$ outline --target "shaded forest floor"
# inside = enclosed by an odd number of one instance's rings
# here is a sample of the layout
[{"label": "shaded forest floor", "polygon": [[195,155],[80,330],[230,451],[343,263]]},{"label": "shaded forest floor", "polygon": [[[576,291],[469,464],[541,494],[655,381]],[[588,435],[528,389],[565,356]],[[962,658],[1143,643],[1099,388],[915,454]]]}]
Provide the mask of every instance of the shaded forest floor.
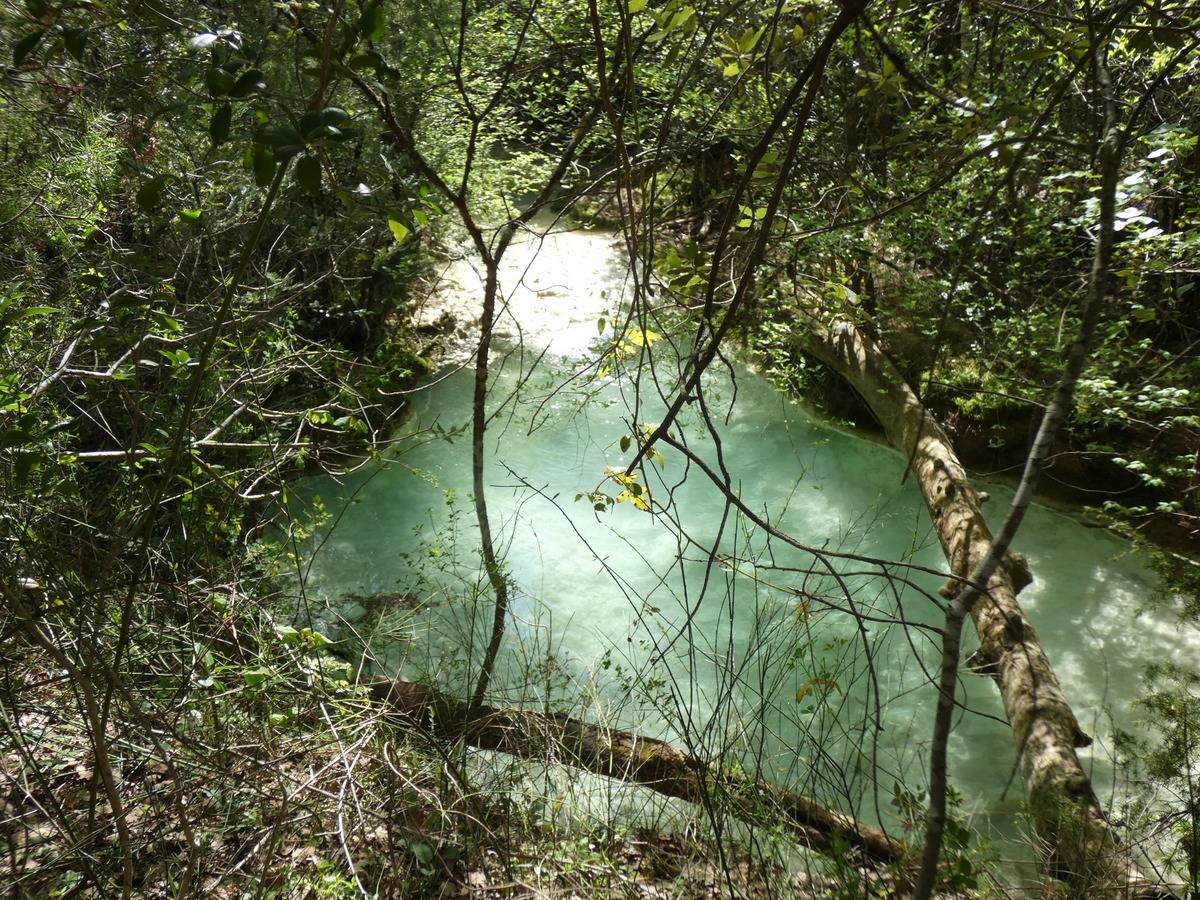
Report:
[{"label": "shaded forest floor", "polygon": [[[108,728],[111,772],[133,859],[132,897],[294,898],[414,897],[459,898],[577,897],[581,898],[856,897],[871,875],[847,868],[837,877],[784,866],[777,857],[726,841],[720,850],[701,823],[663,831],[544,815],[546,804],[498,784],[472,784],[465,774],[461,747],[438,746],[389,720],[359,689],[320,670],[326,663],[312,656],[290,670],[286,656],[265,650],[253,668],[242,667],[189,696],[173,698],[154,730],[115,720]],[[0,692],[12,723],[0,760],[7,791],[0,843],[0,879],[18,897],[120,897],[122,874],[117,818],[85,724],[71,713],[76,704],[70,683],[40,652],[8,643],[6,652],[21,651],[24,663],[8,665]],[[269,672],[270,694],[257,679],[250,671]],[[294,704],[278,712],[283,696]]]}]

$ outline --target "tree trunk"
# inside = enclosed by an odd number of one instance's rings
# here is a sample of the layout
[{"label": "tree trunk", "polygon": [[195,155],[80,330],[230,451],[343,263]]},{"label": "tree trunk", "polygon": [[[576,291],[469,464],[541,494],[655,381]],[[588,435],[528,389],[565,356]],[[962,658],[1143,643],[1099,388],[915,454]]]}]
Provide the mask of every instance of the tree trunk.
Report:
[{"label": "tree trunk", "polygon": [[[487,399],[491,342],[493,335],[497,294],[499,289],[498,276],[499,256],[485,257],[486,276],[479,336],[476,352],[472,407],[472,447],[473,499],[480,534],[482,558],[486,574],[495,596],[492,627],[472,698],[472,707],[481,704],[486,694],[504,633],[509,600],[508,577],[502,572],[495,550],[486,500],[485,476],[485,440],[487,424],[486,403]],[[512,225],[505,225],[500,248],[506,247],[513,233]]]},{"label": "tree trunk", "polygon": [[[1051,873],[1070,882],[1084,896],[1101,896],[1170,897],[1172,892],[1144,876],[1119,842],[1104,814],[1074,750],[1091,744],[1071,709],[1032,626],[1015,597],[1030,579],[1022,558],[1011,553],[988,581],[989,594],[974,604],[970,612],[981,646],[967,661],[972,670],[995,678],[1012,731],[1035,825]],[[952,596],[987,554],[993,541],[981,511],[981,496],[969,480],[945,431],[929,414],[892,363],[867,335],[842,318],[825,327],[814,322],[795,336],[801,347],[847,380],[870,407],[892,445],[911,458],[911,470],[916,476],[954,579],[942,590]]]},{"label": "tree trunk", "polygon": [[372,697],[413,724],[442,738],[462,739],[474,747],[498,751],[529,760],[555,762],[648,788],[662,795],[701,805],[707,795],[724,800],[735,816],[745,822],[768,825],[784,819],[801,841],[812,850],[837,854],[853,851],[865,862],[888,865],[901,862],[907,848],[887,834],[803,796],[789,792],[763,780],[717,772],[695,757],[663,741],[593,724],[561,714],[547,714],[529,710],[474,707],[423,684],[378,677],[371,684]]}]

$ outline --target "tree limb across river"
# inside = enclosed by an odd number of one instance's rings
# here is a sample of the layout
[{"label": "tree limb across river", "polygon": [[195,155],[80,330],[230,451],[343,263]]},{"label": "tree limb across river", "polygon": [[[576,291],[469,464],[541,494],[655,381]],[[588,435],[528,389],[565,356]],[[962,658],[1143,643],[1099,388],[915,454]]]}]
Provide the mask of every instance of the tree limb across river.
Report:
[{"label": "tree limb across river", "polygon": [[378,677],[371,684],[372,696],[391,711],[439,737],[460,738],[472,746],[537,761],[551,761],[648,788],[662,795],[701,805],[711,797],[723,800],[734,815],[746,823],[776,824],[782,811],[792,830],[808,848],[828,854],[857,853],[863,862],[890,866],[904,861],[907,846],[880,830],[764,780],[719,772],[694,756],[660,740],[558,714],[548,714],[529,710],[474,707],[424,684]]},{"label": "tree limb across river", "polygon": [[[981,646],[967,661],[976,672],[994,677],[1012,730],[1034,822],[1050,871],[1084,892],[1077,896],[1172,897],[1172,892],[1142,872],[1121,843],[1104,814],[1075,751],[1092,743],[1077,721],[1031,623],[1015,598],[1028,581],[1028,573],[1021,558],[1012,553],[990,578],[987,593],[969,611]],[[894,447],[911,456],[910,467],[917,479],[953,577],[945,590],[956,591],[988,552],[993,540],[981,510],[982,497],[968,478],[947,434],[929,413],[884,352],[865,333],[841,317],[826,326],[813,321],[798,327],[795,337],[802,349],[843,377],[866,402]]]}]

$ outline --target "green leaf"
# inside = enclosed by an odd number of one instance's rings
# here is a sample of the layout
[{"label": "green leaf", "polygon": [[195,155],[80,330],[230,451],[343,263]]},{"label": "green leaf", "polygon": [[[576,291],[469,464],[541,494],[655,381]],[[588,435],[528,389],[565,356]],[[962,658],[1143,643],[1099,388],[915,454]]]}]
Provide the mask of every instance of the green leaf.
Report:
[{"label": "green leaf", "polygon": [[251,162],[255,177],[256,184],[260,187],[265,187],[270,184],[274,176],[276,165],[274,155],[270,148],[256,143],[251,149]]},{"label": "green leaf", "polygon": [[[166,333],[170,335],[178,335],[183,333],[183,326],[179,321],[167,314],[159,310],[151,310],[151,314]],[[155,453],[157,448],[149,447],[150,453]]]},{"label": "green leaf", "polygon": [[763,25],[756,31],[746,29],[738,40],[738,48],[742,53],[747,53],[755,47],[765,31],[767,26]]},{"label": "green leaf", "polygon": [[397,243],[403,242],[410,232],[410,229],[402,223],[394,219],[388,219],[388,227]]},{"label": "green leaf", "polygon": [[[338,122],[326,120],[325,113],[330,111],[323,109],[311,109],[306,113],[300,116],[300,133],[309,138],[322,131],[326,126],[335,128]],[[345,119],[349,119],[348,115],[342,113]]]},{"label": "green leaf", "polygon": [[286,125],[269,125],[259,130],[258,138],[264,144],[274,149],[293,146],[302,146],[303,139],[301,135],[293,126]]},{"label": "green leaf", "polygon": [[304,139],[298,131],[290,125],[269,125],[260,129],[257,136],[257,140],[271,149],[276,161],[283,162],[303,151],[304,145]]},{"label": "green leaf", "polygon": [[193,50],[203,50],[209,48],[218,40],[218,36],[211,32],[199,32],[191,38],[188,43],[189,48]]},{"label": "green leaf", "polygon": [[421,865],[429,865],[433,860],[435,855],[432,847],[426,843],[414,840],[410,842],[410,849],[415,857]]},{"label": "green leaf", "polygon": [[158,352],[173,365],[178,366],[185,366],[190,360],[190,355],[187,351],[182,349],[176,350],[160,349]]},{"label": "green leaf", "polygon": [[18,68],[25,60],[36,48],[46,33],[46,29],[40,29],[33,32],[21,39],[14,45],[13,52],[13,65]]},{"label": "green leaf", "polygon": [[232,107],[227,104],[220,107],[213,115],[209,127],[209,135],[214,146],[218,146],[228,139],[230,131],[232,116]]},{"label": "green leaf", "polygon": [[31,473],[40,466],[45,456],[43,451],[30,449],[17,455],[14,474],[17,487],[23,487],[27,482]]},{"label": "green leaf", "polygon": [[684,7],[673,14],[664,29],[669,31],[679,28],[692,17],[695,15],[695,10],[690,7]]},{"label": "green leaf", "polygon": [[77,61],[81,61],[86,48],[89,36],[89,29],[85,28],[78,28],[76,29],[64,29],[63,34],[64,46],[68,53]]},{"label": "green leaf", "polygon": [[1055,56],[1058,51],[1054,49],[1036,48],[1019,50],[1009,55],[1011,60],[1019,62],[1031,62],[1046,59]]},{"label": "green leaf", "polygon": [[723,70],[723,75],[726,77],[734,77],[741,73],[741,65],[740,61],[736,60],[735,61],[725,66]]},{"label": "green leaf", "polygon": [[359,31],[366,40],[376,40],[383,36],[386,24],[381,2],[370,3],[365,7],[359,22]]},{"label": "green leaf", "polygon": [[307,192],[314,195],[320,193],[321,185],[321,168],[318,158],[306,154],[297,162],[294,171],[294,176],[298,184]]},{"label": "green leaf", "polygon": [[299,130],[302,135],[306,137],[311,135],[324,124],[319,111],[311,110],[304,112],[300,119],[299,126]]},{"label": "green leaf", "polygon": [[322,124],[338,127],[339,128],[350,122],[350,115],[344,109],[337,107],[328,107],[320,111],[320,115]]},{"label": "green leaf", "polygon": [[180,217],[191,222],[198,222],[202,216],[203,210],[199,208],[186,208],[179,211]]},{"label": "green leaf", "polygon": [[646,7],[648,0],[629,0],[628,7],[628,12],[631,14],[635,14]]},{"label": "green leaf", "polygon": [[232,74],[221,68],[213,66],[206,69],[204,77],[206,86],[211,95],[219,97],[229,94],[235,85],[236,80]]},{"label": "green leaf", "polygon": [[306,140],[319,139],[344,140],[349,136],[341,127],[350,121],[350,115],[338,107],[330,107],[319,111],[309,111],[304,113],[300,120],[300,131]]},{"label": "green leaf", "polygon": [[229,92],[233,98],[243,98],[255,92],[266,90],[267,86],[262,72],[257,69],[249,69],[238,78]]},{"label": "green leaf", "polygon": [[320,650],[335,643],[323,633],[310,629],[304,629],[301,634],[305,642],[314,650]]},{"label": "green leaf", "polygon": [[248,669],[242,671],[243,678],[247,686],[251,688],[256,688],[262,685],[272,674],[271,669],[261,666]]},{"label": "green leaf", "polygon": [[136,203],[146,212],[152,212],[158,207],[167,178],[167,174],[160,174],[151,178],[140,187],[135,196]]},{"label": "green leaf", "polygon": [[385,64],[381,55],[376,51],[368,51],[368,52],[355,55],[349,60],[348,64],[349,68],[356,70],[367,69],[378,69]]},{"label": "green leaf", "polygon": [[59,311],[57,307],[36,306],[26,308],[20,311],[8,319],[8,321],[16,321],[21,319],[52,314]]}]

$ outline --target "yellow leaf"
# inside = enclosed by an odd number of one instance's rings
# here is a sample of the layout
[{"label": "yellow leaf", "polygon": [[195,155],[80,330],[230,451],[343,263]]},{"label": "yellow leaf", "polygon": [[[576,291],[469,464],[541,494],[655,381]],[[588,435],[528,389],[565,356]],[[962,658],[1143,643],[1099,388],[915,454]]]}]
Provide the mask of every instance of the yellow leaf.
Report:
[{"label": "yellow leaf", "polygon": [[640,485],[633,485],[639,490],[623,490],[618,493],[615,500],[619,503],[628,502],[638,510],[646,512],[650,512],[650,507],[648,501],[648,495],[644,488]]},{"label": "yellow leaf", "polygon": [[801,703],[814,687],[821,687],[827,690],[837,690],[837,684],[831,679],[824,677],[818,677],[806,682],[798,687],[796,691],[796,702]]},{"label": "yellow leaf", "polygon": [[662,339],[662,335],[650,330],[644,330],[637,328],[627,330],[624,336],[626,341],[636,347],[651,346],[657,341]]}]

